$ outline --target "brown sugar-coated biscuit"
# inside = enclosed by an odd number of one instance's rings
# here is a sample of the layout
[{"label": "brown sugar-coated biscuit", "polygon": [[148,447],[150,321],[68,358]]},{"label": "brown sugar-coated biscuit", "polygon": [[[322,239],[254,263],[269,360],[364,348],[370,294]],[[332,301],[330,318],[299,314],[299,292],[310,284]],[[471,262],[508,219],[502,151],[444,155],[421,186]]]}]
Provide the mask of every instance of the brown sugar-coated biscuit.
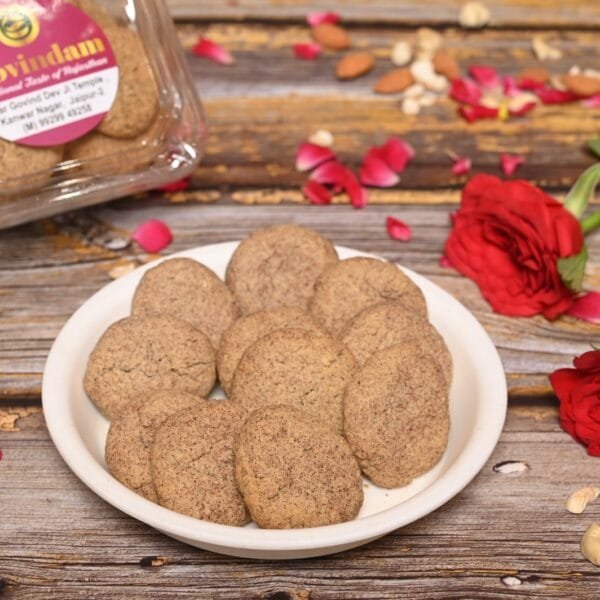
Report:
[{"label": "brown sugar-coated biscuit", "polygon": [[223,281],[212,271],[196,260],[185,258],[176,258],[167,260],[146,272],[137,287],[132,303],[132,313],[136,315],[169,314],[188,322],[208,336],[215,349],[219,348],[221,336],[232,324],[239,314],[232,294]]},{"label": "brown sugar-coated biscuit", "polygon": [[287,328],[303,329],[310,331],[321,331],[310,315],[296,307],[283,307],[274,310],[257,312],[237,319],[229,329],[223,334],[217,355],[217,369],[219,380],[225,392],[229,394],[235,370],[245,351],[255,342],[262,337],[278,329]]},{"label": "brown sugar-coated biscuit", "polygon": [[83,385],[88,395],[101,412],[112,420],[138,396],[157,390],[176,389],[205,397],[213,387],[216,377],[214,350],[208,338],[188,323],[167,315],[145,317],[133,316],[117,321],[108,328],[97,343],[89,358]]},{"label": "brown sugar-coated biscuit", "polygon": [[306,310],[313,293],[314,282],[323,271],[338,260],[337,254],[330,242],[315,232],[299,226],[287,224],[258,230],[242,241],[234,253],[227,268],[226,281],[233,293],[243,315],[284,306],[294,306]]},{"label": "brown sugar-coated biscuit", "polygon": [[347,388],[344,399],[344,434],[365,475],[377,485],[387,488],[403,486],[430,469],[438,462],[446,448],[449,430],[448,389],[440,367],[431,356],[414,351],[406,346],[394,346],[376,352],[357,373]]},{"label": "brown sugar-coated biscuit", "polygon": [[107,136],[121,138],[129,138],[138,136],[150,127],[158,111],[158,94],[156,82],[143,45],[137,33],[125,27],[118,26],[104,29],[113,50],[119,69],[119,83],[116,97],[110,109],[96,129]]},{"label": "brown sugar-coated biscuit", "polygon": [[153,480],[160,503],[167,508],[196,518],[239,527],[249,521],[249,516],[234,479],[233,452],[234,442],[247,416],[241,407],[228,400],[200,400],[198,406],[171,416],[162,423],[156,432],[151,453],[151,460]]},{"label": "brown sugar-coated biscuit", "polygon": [[50,178],[53,170],[62,159],[64,146],[60,145],[51,147],[34,147],[23,145],[0,139],[0,194],[15,193],[21,186],[31,188],[42,187]]},{"label": "brown sugar-coated biscuit", "polygon": [[158,501],[152,480],[150,461],[150,452],[155,432],[161,423],[172,414],[197,405],[201,400],[194,395],[174,390],[162,390],[140,398],[123,410],[115,420],[111,422],[106,441],[105,452],[105,461],[109,470],[115,478],[134,491],[152,501]]},{"label": "brown sugar-coated biscuit", "polygon": [[235,474],[237,483],[253,519],[260,527],[277,529],[315,527],[348,521],[356,517],[363,500],[362,480],[359,467],[347,443],[342,436],[328,428],[311,415],[291,406],[267,406],[255,412],[249,417],[241,431],[235,447]]},{"label": "brown sugar-coated biscuit", "polygon": [[247,349],[239,363],[233,379],[231,398],[250,412],[270,404],[286,404],[313,414],[329,427],[341,432],[343,427],[342,418],[342,404],[344,391],[357,367],[356,361],[350,352],[339,342],[322,333],[295,329],[279,329],[261,338]]},{"label": "brown sugar-coated biscuit", "polygon": [[342,331],[340,339],[354,355],[360,365],[364,364],[372,354],[381,349],[397,345],[413,345],[424,353],[428,353],[436,357],[442,369],[446,382],[450,384],[452,377],[452,357],[442,337],[424,315],[415,312],[401,301],[394,300],[380,303],[367,308],[357,315]]},{"label": "brown sugar-coated biscuit", "polygon": [[311,313],[318,323],[333,335],[338,336],[351,319],[367,307],[388,300],[401,300],[416,313],[427,315],[427,307],[421,290],[395,265],[373,258],[357,257],[340,261],[326,270],[316,282],[310,308]]},{"label": "brown sugar-coated biscuit", "polygon": [[[120,138],[110,137],[94,130],[66,145],[65,159],[81,161],[83,169],[87,167],[86,162],[91,164],[90,170],[96,175],[117,174],[128,173],[146,166],[152,162],[165,146],[164,135],[165,123],[158,117],[147,130],[134,138]],[[125,161],[124,156],[128,157]]]}]

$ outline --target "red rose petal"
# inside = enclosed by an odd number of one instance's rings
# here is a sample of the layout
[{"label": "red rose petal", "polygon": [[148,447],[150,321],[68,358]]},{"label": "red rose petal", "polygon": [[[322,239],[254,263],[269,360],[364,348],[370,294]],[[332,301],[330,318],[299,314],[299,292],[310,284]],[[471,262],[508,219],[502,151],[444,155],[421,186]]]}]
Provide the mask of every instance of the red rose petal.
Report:
[{"label": "red rose petal", "polygon": [[448,258],[444,255],[442,255],[439,260],[438,263],[440,267],[445,268],[453,268],[451,263]]},{"label": "red rose petal", "polygon": [[477,105],[482,96],[482,92],[475,82],[467,78],[460,78],[452,80],[452,81],[449,93],[450,97],[458,102],[470,105]]},{"label": "red rose petal", "polygon": [[569,103],[580,99],[580,96],[569,91],[565,91],[547,87],[543,87],[535,90],[534,91],[538,97],[539,97],[543,104],[556,104]]},{"label": "red rose petal", "polygon": [[234,61],[233,57],[229,51],[219,44],[213,41],[208,38],[200,37],[196,43],[192,48],[192,52],[195,56],[206,58],[222,65],[231,65]]},{"label": "red rose petal", "polygon": [[323,185],[314,180],[310,180],[302,187],[302,192],[307,199],[313,204],[320,205],[330,204],[332,199],[332,192]]},{"label": "red rose petal", "polygon": [[391,169],[385,161],[378,157],[375,152],[369,151],[364,158],[360,170],[360,182],[364,185],[379,187],[394,187],[400,180],[399,176]]},{"label": "red rose petal", "polygon": [[336,24],[341,21],[341,16],[337,13],[329,11],[315,11],[308,14],[306,19],[309,26],[314,27],[323,23]]},{"label": "red rose petal", "polygon": [[583,100],[581,104],[586,107],[591,108],[595,108],[600,107],[600,94],[596,95]]},{"label": "red rose petal", "polygon": [[461,106],[458,110],[459,114],[466,120],[471,123],[481,119],[493,119],[498,117],[499,111],[497,108],[486,107],[481,105],[475,105],[473,106]]},{"label": "red rose petal", "polygon": [[521,90],[519,88],[514,77],[510,75],[502,77],[502,84],[503,94],[509,98],[515,96],[520,93]]},{"label": "red rose petal", "polygon": [[343,190],[347,193],[354,208],[363,208],[368,203],[368,194],[366,189],[362,187],[353,172],[336,160],[332,160],[322,164],[311,173],[310,179],[325,185],[330,185],[334,187],[334,193]]},{"label": "red rose petal", "polygon": [[137,227],[130,238],[136,241],[143,250],[149,253],[155,253],[160,251],[168,246],[172,242],[173,238],[171,231],[165,223],[159,220],[148,220]]},{"label": "red rose petal", "polygon": [[415,152],[412,146],[407,142],[397,137],[392,136],[381,146],[371,148],[369,151],[385,162],[394,172],[399,173],[405,169],[409,161],[415,156]]},{"label": "red rose petal", "polygon": [[327,161],[333,160],[337,157],[331,149],[308,142],[303,142],[298,147],[296,159],[296,169],[300,171],[308,171]]},{"label": "red rose petal", "polygon": [[590,292],[576,299],[573,303],[571,307],[567,310],[567,314],[588,322],[599,324],[600,322],[600,292]]},{"label": "red rose petal", "polygon": [[319,57],[322,51],[320,44],[312,42],[307,43],[297,43],[293,45],[293,50],[296,57],[303,60],[314,60]]},{"label": "red rose petal", "polygon": [[536,92],[541,89],[545,89],[546,87],[545,83],[538,80],[527,78],[522,78],[518,80],[517,85],[520,90],[527,91],[531,91]]},{"label": "red rose petal", "polygon": [[471,65],[468,70],[470,76],[482,87],[489,89],[499,88],[501,84],[501,80],[500,77],[495,69],[486,65]]},{"label": "red rose petal", "polygon": [[386,226],[387,232],[390,238],[395,240],[404,241],[409,241],[412,237],[412,232],[411,228],[402,221],[389,215],[386,219]]},{"label": "red rose petal", "polygon": [[453,174],[458,175],[462,175],[467,173],[471,170],[472,166],[472,160],[468,157],[459,157],[457,156],[451,169]]},{"label": "red rose petal", "polygon": [[502,153],[500,159],[500,163],[502,171],[505,175],[510,176],[514,174],[518,168],[520,166],[525,162],[525,158],[520,155],[513,155],[506,153]]},{"label": "red rose petal", "polygon": [[344,185],[344,188],[350,199],[353,208],[358,209],[364,208],[368,202],[368,192],[360,183],[356,176],[350,170],[346,169],[346,173]]},{"label": "red rose petal", "polygon": [[0,450],[0,461],[1,461],[3,457],[3,453],[1,449]]},{"label": "red rose petal", "polygon": [[172,193],[187,190],[190,186],[191,181],[191,177],[187,177],[182,179],[166,184],[157,188],[157,190],[162,191],[168,193]]}]

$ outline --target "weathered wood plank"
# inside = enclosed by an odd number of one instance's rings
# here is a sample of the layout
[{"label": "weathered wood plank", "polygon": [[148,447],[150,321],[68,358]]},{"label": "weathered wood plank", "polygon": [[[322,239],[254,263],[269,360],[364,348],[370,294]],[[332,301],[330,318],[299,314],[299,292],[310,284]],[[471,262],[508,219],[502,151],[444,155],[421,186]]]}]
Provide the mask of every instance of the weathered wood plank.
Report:
[{"label": "weathered wood plank", "polygon": [[[437,192],[421,192],[413,196],[414,203],[398,207],[379,205],[356,211],[347,206],[310,207],[305,205],[257,206],[237,205],[227,202],[228,194],[223,193],[224,201],[206,206],[192,202],[172,205],[133,199],[85,211],[60,219],[27,225],[0,233],[0,398],[38,398],[43,365],[52,341],[69,315],[95,291],[111,280],[107,272],[115,265],[134,258],[130,249],[115,253],[102,246],[102,236],[121,235],[149,217],[163,219],[174,231],[175,241],[168,251],[173,252],[195,246],[242,238],[254,229],[271,223],[294,222],[318,229],[336,243],[383,255],[423,274],[446,289],[466,305],[482,323],[499,349],[507,374],[512,398],[550,393],[547,372],[570,363],[573,356],[588,349],[593,337],[598,335],[598,327],[564,317],[552,324],[540,317],[529,319],[506,318],[492,313],[471,282],[438,264],[448,230],[448,216],[453,206],[447,203],[434,204]],[[413,227],[414,237],[408,245],[395,242],[387,237],[384,224],[387,214],[398,215]],[[589,285],[600,289],[600,234],[589,238],[591,259]]]},{"label": "weathered wood plank", "polygon": [[[81,484],[62,462],[49,439],[40,413],[22,417],[15,422],[20,431],[0,432],[0,444],[5,458],[0,462],[0,576],[5,596],[12,599],[149,597],[310,599],[355,598],[425,598],[429,599],[526,597],[596,599],[599,571],[580,556],[579,539],[590,521],[599,517],[600,505],[592,504],[584,516],[569,515],[563,508],[565,499],[574,488],[600,480],[600,462],[588,456],[558,428],[554,403],[532,403],[512,405],[501,441],[479,477],[456,498],[434,513],[365,547],[324,558],[269,562],[227,558],[189,547],[161,535],[110,507]],[[531,469],[516,477],[493,472],[493,465],[506,460],[525,461]],[[506,576],[518,577],[519,586],[509,588],[501,579]]]},{"label": "weathered wood plank", "polygon": [[[179,19],[244,21],[249,20],[265,21],[302,22],[310,11],[332,9],[341,13],[346,23],[371,23],[408,26],[419,26],[425,24],[437,26],[457,23],[460,8],[465,2],[461,0],[429,0],[425,3],[413,0],[402,2],[391,0],[376,0],[357,2],[343,0],[328,4],[312,0],[301,2],[290,0],[239,0],[215,3],[208,0],[167,0],[172,15]],[[492,17],[489,27],[497,28],[512,27],[591,28],[600,24],[600,10],[597,4],[590,0],[573,0],[566,5],[558,0],[487,0],[483,3],[489,7]]]},{"label": "weathered wood plank", "polygon": [[[193,181],[196,186],[208,188],[226,185],[258,186],[294,186],[304,178],[293,169],[297,145],[318,128],[330,129],[336,139],[336,149],[349,164],[356,167],[368,148],[392,135],[402,135],[414,145],[417,156],[403,175],[402,188],[457,187],[462,181],[451,174],[447,150],[472,157],[476,169],[500,174],[499,155],[503,152],[518,152],[525,155],[526,163],[519,172],[520,176],[557,188],[567,187],[593,159],[584,149],[585,143],[600,128],[600,110],[584,108],[579,105],[539,107],[525,118],[504,122],[492,120],[469,125],[456,115],[456,103],[444,97],[419,115],[411,117],[402,114],[398,98],[377,96],[371,90],[373,82],[392,65],[388,59],[391,46],[400,37],[411,39],[413,33],[374,29],[359,29],[353,33],[356,45],[372,49],[379,58],[376,69],[365,77],[349,82],[338,82],[333,75],[338,55],[326,54],[317,61],[299,61],[292,56],[291,44],[308,38],[307,28],[218,24],[205,28],[194,25],[183,25],[178,28],[181,40],[188,49],[203,31],[233,50],[237,62],[229,68],[190,55],[188,59],[199,95],[204,101],[209,123],[209,134],[205,158]],[[446,45],[464,67],[478,63],[491,64],[502,73],[515,75],[523,68],[537,64],[530,48],[531,32],[488,32],[469,34],[452,29],[445,32]],[[547,66],[555,74],[565,73],[574,63],[584,67],[597,67],[599,55],[596,37],[593,33],[568,32],[557,43],[564,53],[563,59]]]}]

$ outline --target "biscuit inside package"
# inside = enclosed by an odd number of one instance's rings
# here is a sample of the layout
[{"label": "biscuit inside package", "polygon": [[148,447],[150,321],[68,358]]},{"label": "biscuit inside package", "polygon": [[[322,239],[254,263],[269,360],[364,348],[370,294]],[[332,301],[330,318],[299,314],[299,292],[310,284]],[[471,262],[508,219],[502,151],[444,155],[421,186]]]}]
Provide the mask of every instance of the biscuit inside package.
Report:
[{"label": "biscuit inside package", "polygon": [[157,187],[190,174],[198,163],[205,134],[205,123],[172,21],[162,0],[0,0],[0,229],[9,226]]}]

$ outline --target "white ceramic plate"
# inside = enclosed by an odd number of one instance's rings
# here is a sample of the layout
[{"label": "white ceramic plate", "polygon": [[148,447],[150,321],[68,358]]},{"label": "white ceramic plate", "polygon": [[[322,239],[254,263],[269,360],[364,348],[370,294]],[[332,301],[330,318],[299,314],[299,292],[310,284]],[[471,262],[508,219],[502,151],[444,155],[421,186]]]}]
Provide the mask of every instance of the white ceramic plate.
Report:
[{"label": "white ceramic plate", "polygon": [[[445,503],[463,489],[481,469],[496,445],[505,419],[507,391],[505,377],[497,351],[484,330],[468,310],[442,289],[416,273],[403,269],[421,288],[427,300],[431,320],[446,340],[454,361],[454,377],[450,394],[451,428],[447,450],[440,461],[432,470],[403,488],[383,490],[367,482],[364,505],[356,519],[346,523],[301,530],[262,530],[252,525],[240,528],[211,523],[179,514],[157,505],[132,492],[111,476],[104,464],[104,446],[109,423],[95,408],[84,392],[83,379],[88,357],[98,339],[111,323],[128,315],[134,290],[143,273],[158,263],[151,263],[107,285],[81,306],[63,327],[50,352],[43,377],[43,410],[50,434],[60,454],[76,475],[93,491],[115,507],[166,534],[191,545],[234,556],[274,559],[295,558],[323,555],[358,546],[423,517]],[[177,254],[199,260],[222,277],[237,241],[201,247]],[[366,255],[354,250],[338,247],[340,258]]]}]

